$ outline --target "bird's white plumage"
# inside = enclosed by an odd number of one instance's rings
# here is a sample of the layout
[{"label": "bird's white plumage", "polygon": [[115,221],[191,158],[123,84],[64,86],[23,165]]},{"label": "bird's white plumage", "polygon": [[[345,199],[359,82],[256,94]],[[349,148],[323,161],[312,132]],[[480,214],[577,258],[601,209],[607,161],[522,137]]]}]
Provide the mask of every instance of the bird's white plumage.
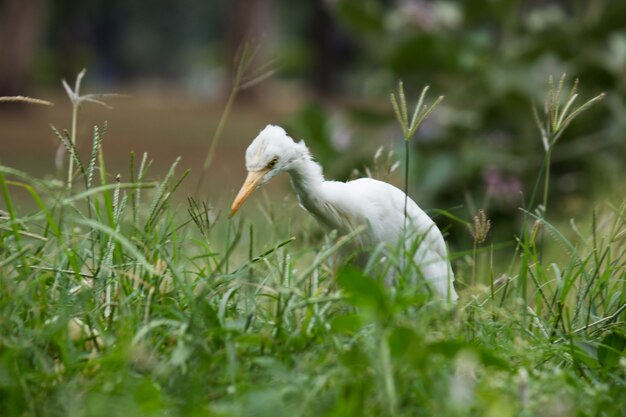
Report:
[{"label": "bird's white plumage", "polygon": [[[259,180],[254,187],[264,184],[281,171],[290,174],[292,184],[301,205],[323,224],[342,233],[347,233],[362,225],[367,226],[361,240],[364,245],[373,246],[383,243],[395,247],[401,244],[407,249],[413,248],[413,260],[424,277],[441,298],[453,301],[458,298],[453,286],[454,277],[447,255],[447,250],[442,234],[432,220],[412,199],[408,199],[407,210],[407,234],[404,227],[405,222],[404,215],[405,193],[386,182],[365,178],[347,182],[325,181],[321,168],[312,158],[304,142],[295,143],[281,127],[269,125],[256,137],[246,151],[246,167],[250,173],[259,173]],[[233,214],[241,204],[238,197],[233,205]],[[241,200],[247,199],[248,192]]]}]

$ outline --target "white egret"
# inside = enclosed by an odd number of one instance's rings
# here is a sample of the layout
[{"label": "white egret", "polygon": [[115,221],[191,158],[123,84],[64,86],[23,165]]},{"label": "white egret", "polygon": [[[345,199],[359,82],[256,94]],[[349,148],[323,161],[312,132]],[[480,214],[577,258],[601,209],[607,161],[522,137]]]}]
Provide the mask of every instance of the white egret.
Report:
[{"label": "white egret", "polygon": [[[287,172],[301,205],[322,224],[341,233],[347,233],[365,224],[362,242],[368,245],[375,246],[381,243],[396,246],[402,240],[406,249],[410,249],[415,263],[428,283],[441,299],[455,301],[458,297],[453,286],[454,276],[448,259],[446,246],[442,234],[430,217],[409,197],[407,207],[407,228],[411,232],[405,233],[405,220],[404,216],[405,196],[404,192],[388,183],[368,178],[344,182],[325,180],[320,165],[313,161],[311,154],[303,141],[297,143],[279,126],[267,125],[247,148],[245,157],[248,174],[242,187],[232,204],[230,216],[234,215],[248,197],[257,189],[281,172]],[[415,248],[416,241],[420,246]]]}]

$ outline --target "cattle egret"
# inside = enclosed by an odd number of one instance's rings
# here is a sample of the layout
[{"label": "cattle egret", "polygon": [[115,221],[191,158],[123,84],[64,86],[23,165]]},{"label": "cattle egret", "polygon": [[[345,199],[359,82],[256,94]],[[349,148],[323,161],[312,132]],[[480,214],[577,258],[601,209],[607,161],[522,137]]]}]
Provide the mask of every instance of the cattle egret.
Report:
[{"label": "cattle egret", "polygon": [[248,174],[242,187],[232,204],[230,216],[231,218],[253,192],[281,172],[287,172],[302,207],[312,214],[320,223],[341,233],[349,233],[364,224],[364,229],[361,243],[373,247],[380,244],[395,246],[402,240],[407,253],[412,253],[414,263],[418,267],[420,276],[424,277],[439,297],[445,300],[455,301],[458,297],[453,286],[454,276],[448,259],[446,246],[442,234],[430,217],[410,197],[407,202],[407,217],[405,234],[405,194],[399,189],[387,183],[369,178],[365,178],[344,182],[325,180],[320,165],[313,161],[311,154],[303,141],[297,143],[279,126],[267,125],[247,148],[245,157]]}]

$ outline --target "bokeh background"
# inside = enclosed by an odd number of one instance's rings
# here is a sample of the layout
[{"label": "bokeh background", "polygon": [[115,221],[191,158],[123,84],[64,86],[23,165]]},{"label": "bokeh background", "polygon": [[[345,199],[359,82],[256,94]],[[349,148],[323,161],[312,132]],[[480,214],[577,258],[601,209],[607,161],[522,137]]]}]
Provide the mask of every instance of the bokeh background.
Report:
[{"label": "bokeh background", "polygon": [[[128,96],[108,100],[113,109],[87,104],[80,110],[78,148],[89,153],[92,127],[107,119],[109,127],[104,146],[110,171],[127,175],[130,150],[154,158],[152,174],[158,176],[180,154],[183,168],[192,168],[191,178],[180,197],[195,193],[194,186],[231,88],[237,49],[245,42],[260,46],[253,67],[270,63],[271,76],[238,95],[199,196],[224,209],[245,176],[243,154],[245,147],[266,123],[283,124],[296,139],[305,139],[329,177],[343,179],[369,172],[402,187],[402,166],[390,175],[387,168],[403,158],[402,140],[388,98],[402,79],[409,99],[416,98],[423,85],[430,85],[430,100],[441,94],[446,98],[411,143],[410,193],[424,208],[443,208],[466,220],[483,207],[496,225],[493,232],[509,238],[536,180],[544,153],[532,111],[533,102],[541,110],[550,77],[568,73],[568,84],[580,77],[580,103],[604,91],[607,98],[577,119],[560,139],[553,155],[550,213],[554,218],[588,217],[595,204],[618,202],[626,195],[626,1],[564,1],[473,0],[469,1],[381,0],[242,0],[220,1],[190,0],[0,0],[0,95],[30,95],[55,102],[52,108],[3,103],[0,107],[0,162],[45,177],[61,176],[56,158],[59,145],[48,124],[69,129],[72,110],[60,82],[65,78],[71,85],[80,69],[87,68],[82,93],[121,93]],[[269,187],[269,193],[289,195],[285,179]],[[386,148],[374,162],[373,158],[379,146]],[[450,233],[457,240],[462,233]]]}]

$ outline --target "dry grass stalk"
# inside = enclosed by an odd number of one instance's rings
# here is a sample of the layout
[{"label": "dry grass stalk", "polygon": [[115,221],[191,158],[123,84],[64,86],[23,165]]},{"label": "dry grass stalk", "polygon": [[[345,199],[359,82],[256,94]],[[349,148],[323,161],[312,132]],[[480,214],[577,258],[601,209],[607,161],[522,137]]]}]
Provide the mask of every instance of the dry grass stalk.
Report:
[{"label": "dry grass stalk", "polygon": [[31,104],[35,104],[49,106],[55,105],[50,101],[24,96],[0,96],[0,102],[15,102]]}]

